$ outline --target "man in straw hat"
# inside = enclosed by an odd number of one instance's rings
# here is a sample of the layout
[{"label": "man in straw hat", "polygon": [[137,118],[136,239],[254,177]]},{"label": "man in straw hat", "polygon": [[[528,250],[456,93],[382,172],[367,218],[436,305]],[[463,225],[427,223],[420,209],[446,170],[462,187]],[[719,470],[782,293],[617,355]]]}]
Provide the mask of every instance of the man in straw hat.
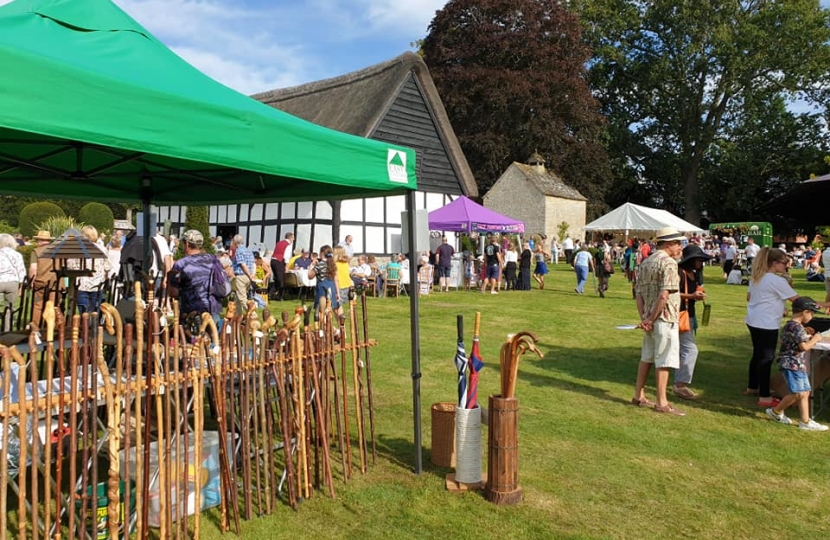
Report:
[{"label": "man in straw hat", "polygon": [[[36,247],[30,254],[29,276],[33,291],[33,299],[32,322],[39,326],[43,309],[47,300],[55,301],[55,284],[58,278],[54,270],[53,260],[41,256],[43,252],[54,239],[48,231],[40,230],[33,238],[36,243]],[[48,287],[50,296],[44,301],[45,292]]]},{"label": "man in straw hat", "polygon": [[[676,260],[681,254],[683,236],[673,227],[664,227],[658,231],[655,238],[657,249],[653,254],[642,262],[637,273],[636,288],[636,301],[641,320],[640,327],[645,331],[643,339],[641,358],[638,368],[635,391],[631,404],[643,407],[652,407],[655,412],[685,417],[685,412],[675,408],[667,400],[667,389],[670,369],[677,369],[679,365],[679,346],[678,315],[680,303],[678,265]],[[653,363],[655,368],[656,390],[656,403],[650,401],[645,395],[644,387]]]},{"label": "man in straw hat", "polygon": [[230,294],[231,287],[228,277],[217,257],[207,253],[203,250],[204,238],[201,232],[194,228],[185,232],[182,238],[184,245],[185,256],[176,262],[168,276],[168,294],[174,298],[180,298],[181,312],[186,315],[192,312],[202,313],[206,312],[211,314],[214,319],[218,324],[222,305],[222,300]]}]

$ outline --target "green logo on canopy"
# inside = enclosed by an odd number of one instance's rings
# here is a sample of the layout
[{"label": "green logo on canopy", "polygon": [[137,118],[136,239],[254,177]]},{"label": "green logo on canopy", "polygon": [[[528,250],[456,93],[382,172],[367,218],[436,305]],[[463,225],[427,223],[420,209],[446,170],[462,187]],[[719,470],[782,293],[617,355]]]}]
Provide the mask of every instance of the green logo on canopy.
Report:
[{"label": "green logo on canopy", "polygon": [[408,177],[406,167],[406,163],[407,157],[405,152],[393,149],[388,149],[387,160],[387,164],[388,174],[390,182],[408,184]]}]

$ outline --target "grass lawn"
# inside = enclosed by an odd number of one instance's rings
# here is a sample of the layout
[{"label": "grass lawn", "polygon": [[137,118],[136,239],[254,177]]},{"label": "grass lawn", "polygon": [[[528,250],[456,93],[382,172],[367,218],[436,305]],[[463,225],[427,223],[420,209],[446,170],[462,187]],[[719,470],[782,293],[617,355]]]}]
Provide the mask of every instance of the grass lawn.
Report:
[{"label": "grass lawn", "polygon": [[[620,273],[612,277],[608,297],[574,294],[574,273],[563,264],[552,266],[545,291],[504,292],[496,296],[461,291],[422,298],[420,307],[424,473],[415,476],[409,341],[409,304],[407,298],[369,299],[370,333],[380,343],[371,353],[379,463],[344,484],[337,457],[334,461],[337,497],[334,501],[320,489],[295,512],[284,504],[272,515],[241,523],[245,540],[288,538],[396,539],[401,538],[507,539],[594,538],[635,539],[660,538],[818,538],[829,530],[823,514],[830,506],[830,434],[804,432],[769,421],[751,398],[743,396],[751,345],[744,322],[746,287],[725,285],[718,268],[706,268],[707,290],[713,307],[711,325],[698,331],[699,357],[694,384],[701,400],[677,404],[689,413],[681,419],[630,406],[639,355],[641,331],[616,331],[615,325],[638,322],[630,288]],[[481,350],[486,366],[480,374],[479,398],[486,405],[487,396],[499,392],[498,352],[506,334],[526,330],[536,332],[544,358],[527,355],[522,360],[517,391],[519,402],[519,476],[525,499],[519,505],[498,507],[486,501],[480,493],[453,494],[444,489],[444,477],[450,470],[430,464],[430,404],[456,399],[455,348],[456,314],[464,314],[469,353],[475,311],[482,311]],[[795,271],[796,290],[820,300],[824,297],[823,283],[806,283],[801,272]],[[203,517],[203,538],[220,538],[215,508]],[[272,310],[294,308],[288,303],[272,303]],[[485,472],[487,432],[482,433]],[[647,395],[654,397],[652,376]],[[827,412],[819,420],[830,421]]]}]

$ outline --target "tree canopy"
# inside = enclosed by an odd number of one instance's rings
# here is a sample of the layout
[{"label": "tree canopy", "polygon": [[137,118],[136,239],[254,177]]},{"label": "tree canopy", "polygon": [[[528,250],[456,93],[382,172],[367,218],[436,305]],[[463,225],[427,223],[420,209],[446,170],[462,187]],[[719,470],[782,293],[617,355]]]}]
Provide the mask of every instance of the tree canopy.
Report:
[{"label": "tree canopy", "polygon": [[588,86],[586,67],[590,52],[582,41],[579,20],[557,0],[451,0],[435,16],[421,45],[421,51],[439,92],[460,143],[482,192],[486,191],[513,161],[525,162],[535,150],[543,156],[551,168],[589,199],[589,213],[597,214],[605,210],[604,197],[610,182],[610,170],[604,145],[605,123]]},{"label": "tree canopy", "polygon": [[[582,19],[586,44],[594,50],[590,65],[592,87],[609,119],[609,152],[615,178],[615,197],[629,200],[647,198],[698,224],[702,211],[747,214],[757,204],[821,167],[821,153],[826,151],[825,138],[817,137],[827,125],[809,114],[793,112],[789,106],[798,98],[823,109],[822,90],[826,91],[830,66],[830,15],[814,0],[574,0],[570,4]],[[741,204],[731,207],[725,203],[725,187],[740,186]]]}]

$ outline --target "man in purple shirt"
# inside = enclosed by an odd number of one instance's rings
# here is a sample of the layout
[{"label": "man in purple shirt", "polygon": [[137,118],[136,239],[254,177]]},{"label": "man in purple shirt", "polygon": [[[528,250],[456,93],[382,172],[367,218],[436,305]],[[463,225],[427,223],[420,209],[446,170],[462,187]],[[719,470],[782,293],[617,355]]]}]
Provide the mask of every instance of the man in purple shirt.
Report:
[{"label": "man in purple shirt", "polygon": [[439,281],[439,291],[449,292],[449,280],[451,273],[451,268],[452,258],[455,252],[453,247],[449,244],[446,236],[442,236],[442,244],[436,249],[436,259]]}]

